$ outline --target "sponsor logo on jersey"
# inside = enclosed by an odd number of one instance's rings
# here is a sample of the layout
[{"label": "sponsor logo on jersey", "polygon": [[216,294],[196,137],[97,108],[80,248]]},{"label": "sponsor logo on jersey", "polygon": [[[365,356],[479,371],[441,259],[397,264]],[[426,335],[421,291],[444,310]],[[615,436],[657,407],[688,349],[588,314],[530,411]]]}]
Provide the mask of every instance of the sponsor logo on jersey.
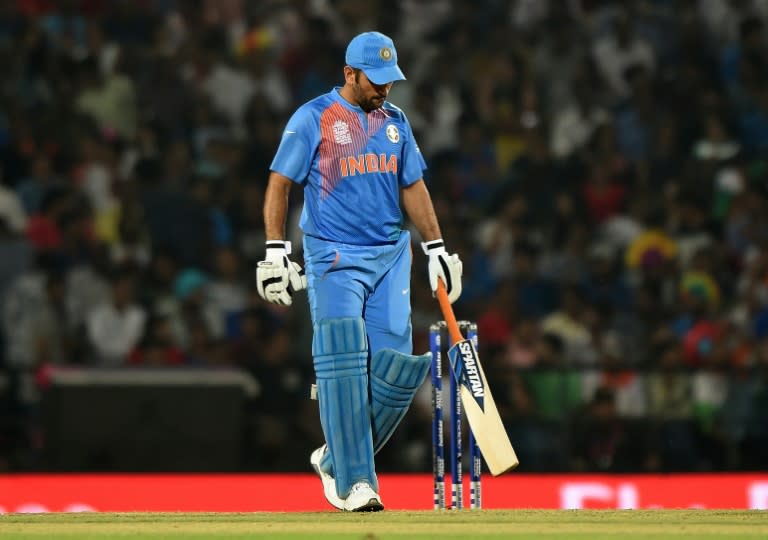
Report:
[{"label": "sponsor logo on jersey", "polygon": [[354,156],[348,156],[340,158],[339,163],[341,177],[354,176],[369,173],[397,173],[398,169],[397,155],[393,154],[388,155],[384,154],[365,153]]},{"label": "sponsor logo on jersey", "polygon": [[352,144],[352,139],[349,126],[347,123],[341,120],[337,120],[332,126],[333,133],[335,142],[341,145]]},{"label": "sponsor logo on jersey", "polygon": [[398,128],[395,125],[391,124],[386,127],[385,133],[389,141],[395,144],[399,142],[400,136]]}]

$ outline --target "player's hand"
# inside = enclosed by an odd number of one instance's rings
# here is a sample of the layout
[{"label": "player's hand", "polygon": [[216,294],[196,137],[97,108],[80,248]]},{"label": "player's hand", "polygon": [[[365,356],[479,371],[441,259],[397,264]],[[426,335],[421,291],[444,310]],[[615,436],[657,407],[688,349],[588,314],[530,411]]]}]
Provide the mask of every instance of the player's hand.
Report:
[{"label": "player's hand", "polygon": [[423,242],[422,247],[425,253],[428,257],[428,268],[430,285],[433,295],[437,289],[438,279],[439,277],[445,285],[448,298],[451,303],[455,302],[460,296],[462,291],[462,281],[463,265],[457,254],[448,254],[444,246],[443,240],[434,240],[427,242]]},{"label": "player's hand", "polygon": [[288,257],[291,251],[291,243],[286,241],[267,241],[265,259],[258,262],[256,272],[257,290],[259,295],[266,301],[281,305],[292,305],[293,293],[306,288],[307,280],[303,269],[298,263],[290,261]]}]

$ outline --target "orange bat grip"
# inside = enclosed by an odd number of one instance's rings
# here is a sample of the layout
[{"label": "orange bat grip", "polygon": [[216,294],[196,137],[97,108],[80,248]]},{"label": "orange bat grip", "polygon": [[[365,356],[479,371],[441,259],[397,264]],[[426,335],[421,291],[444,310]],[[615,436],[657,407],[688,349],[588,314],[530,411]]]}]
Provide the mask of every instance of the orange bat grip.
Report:
[{"label": "orange bat grip", "polygon": [[451,341],[451,345],[453,345],[464,339],[462,335],[446,291],[445,286],[442,280],[438,278],[438,284],[436,294],[444,319],[446,322]]}]

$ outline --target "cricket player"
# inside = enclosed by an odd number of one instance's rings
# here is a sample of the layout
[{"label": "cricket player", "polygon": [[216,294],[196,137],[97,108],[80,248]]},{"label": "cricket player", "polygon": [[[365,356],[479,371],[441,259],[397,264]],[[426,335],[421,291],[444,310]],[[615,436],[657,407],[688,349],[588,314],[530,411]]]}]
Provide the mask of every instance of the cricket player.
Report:
[{"label": "cricket player", "polygon": [[[313,329],[312,351],[322,427],[326,443],[311,454],[310,463],[321,478],[325,496],[335,508],[346,511],[382,511],[373,455],[385,444],[405,414],[430,365],[430,354],[412,355],[410,288],[411,253],[409,232],[403,228],[401,204],[421,236],[428,263],[430,286],[435,292],[438,278],[443,279],[452,303],[461,295],[462,264],[457,254],[447,254],[431,199],[422,177],[426,165],[404,113],[386,100],[393,82],[406,79],[397,63],[397,53],[391,38],[377,32],[364,32],[351,40],[346,51],[343,85],[300,106],[287,123],[271,167],[264,207],[267,255],[256,267],[258,293],[267,301],[290,306],[295,292],[307,286]],[[291,260],[291,245],[284,240],[289,193],[294,183],[304,187],[304,205],[301,217],[306,277],[298,263]]]}]

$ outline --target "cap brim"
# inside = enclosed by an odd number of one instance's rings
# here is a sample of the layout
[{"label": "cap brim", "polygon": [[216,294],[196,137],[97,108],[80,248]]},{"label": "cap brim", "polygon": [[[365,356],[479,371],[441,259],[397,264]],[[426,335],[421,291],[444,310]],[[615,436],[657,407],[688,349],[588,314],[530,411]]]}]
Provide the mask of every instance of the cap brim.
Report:
[{"label": "cap brim", "polygon": [[389,66],[376,68],[362,68],[367,78],[374,84],[381,85],[396,81],[405,80],[405,76],[399,67],[397,65],[393,66]]}]

